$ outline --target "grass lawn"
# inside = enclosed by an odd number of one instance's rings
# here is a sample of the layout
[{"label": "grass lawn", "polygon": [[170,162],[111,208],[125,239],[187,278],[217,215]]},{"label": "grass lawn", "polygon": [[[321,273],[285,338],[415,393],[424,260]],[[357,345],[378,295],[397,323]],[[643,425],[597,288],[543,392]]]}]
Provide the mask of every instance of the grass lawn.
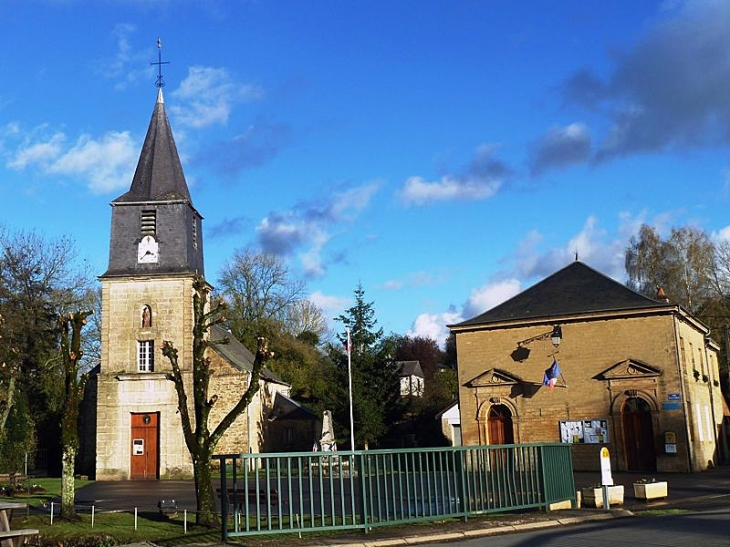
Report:
[{"label": "grass lawn", "polygon": [[[39,530],[41,537],[31,540],[31,545],[47,545],[107,546],[148,541],[160,545],[181,545],[191,543],[220,543],[220,529],[197,528],[194,523],[194,515],[188,514],[187,534],[185,529],[183,512],[171,518],[160,515],[158,511],[137,513],[136,526],[134,513],[124,512],[96,512],[93,516],[93,527],[90,509],[77,512],[80,520],[73,522],[62,519],[56,514],[51,525],[50,502],[60,503],[61,478],[34,478],[23,484],[24,491],[14,491],[11,496],[5,490],[5,496],[0,497],[0,501],[24,503],[28,505],[28,511],[14,511],[11,525],[13,529],[30,528]],[[77,489],[91,482],[77,479],[74,485]]]}]

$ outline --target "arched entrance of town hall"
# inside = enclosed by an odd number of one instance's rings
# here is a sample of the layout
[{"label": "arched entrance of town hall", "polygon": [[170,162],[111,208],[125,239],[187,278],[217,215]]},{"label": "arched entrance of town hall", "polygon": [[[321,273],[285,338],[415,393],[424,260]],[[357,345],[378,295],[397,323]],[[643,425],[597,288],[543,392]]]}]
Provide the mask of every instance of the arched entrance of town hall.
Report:
[{"label": "arched entrance of town hall", "polygon": [[624,437],[624,446],[627,470],[632,471],[656,471],[656,458],[651,407],[645,400],[638,397],[630,397],[624,402],[621,412],[621,418]]},{"label": "arched entrance of town hall", "polygon": [[493,445],[510,444],[514,444],[514,433],[512,417],[512,413],[506,405],[500,404],[490,406],[487,422],[488,440],[488,444]]}]

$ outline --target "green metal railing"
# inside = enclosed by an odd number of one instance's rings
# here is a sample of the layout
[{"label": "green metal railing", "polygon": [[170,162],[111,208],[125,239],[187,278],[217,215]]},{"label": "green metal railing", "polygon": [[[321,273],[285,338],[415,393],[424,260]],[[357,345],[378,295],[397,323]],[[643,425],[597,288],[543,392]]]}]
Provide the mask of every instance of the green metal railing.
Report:
[{"label": "green metal railing", "polygon": [[222,525],[222,538],[257,534],[298,533],[328,529],[361,529],[368,531],[372,527],[453,517],[466,518],[471,515],[531,508],[541,508],[555,502],[575,499],[575,493],[570,446],[565,444],[524,444],[516,445],[480,446],[395,450],[223,455],[212,456],[219,461],[221,478],[218,490]]}]

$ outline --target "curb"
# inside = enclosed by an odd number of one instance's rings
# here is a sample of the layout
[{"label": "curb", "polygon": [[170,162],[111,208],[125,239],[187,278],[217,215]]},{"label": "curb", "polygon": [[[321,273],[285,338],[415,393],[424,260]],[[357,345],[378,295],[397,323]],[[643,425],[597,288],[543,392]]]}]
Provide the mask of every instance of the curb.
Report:
[{"label": "curb", "polygon": [[385,547],[402,546],[470,539],[488,536],[498,535],[515,532],[551,528],[567,525],[572,525],[590,522],[621,518],[633,517],[634,515],[631,511],[624,509],[616,509],[609,512],[581,517],[574,517],[511,525],[504,525],[460,532],[451,532],[439,534],[412,536],[394,539],[383,539],[370,541],[327,544],[328,547]]}]

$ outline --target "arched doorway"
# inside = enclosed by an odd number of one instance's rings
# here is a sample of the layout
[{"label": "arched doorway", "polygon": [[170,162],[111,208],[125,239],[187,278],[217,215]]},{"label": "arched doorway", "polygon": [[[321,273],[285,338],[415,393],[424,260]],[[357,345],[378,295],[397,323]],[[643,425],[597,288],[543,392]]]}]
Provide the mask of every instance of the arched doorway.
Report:
[{"label": "arched doorway", "polygon": [[624,447],[627,467],[628,471],[656,471],[656,456],[651,408],[647,402],[639,397],[632,397],[627,399],[622,408],[622,425],[624,436]]},{"label": "arched doorway", "polygon": [[489,410],[487,424],[488,422],[488,444],[514,444],[514,432],[513,427],[512,414],[510,410],[506,405],[499,404],[497,405],[492,405]]}]

